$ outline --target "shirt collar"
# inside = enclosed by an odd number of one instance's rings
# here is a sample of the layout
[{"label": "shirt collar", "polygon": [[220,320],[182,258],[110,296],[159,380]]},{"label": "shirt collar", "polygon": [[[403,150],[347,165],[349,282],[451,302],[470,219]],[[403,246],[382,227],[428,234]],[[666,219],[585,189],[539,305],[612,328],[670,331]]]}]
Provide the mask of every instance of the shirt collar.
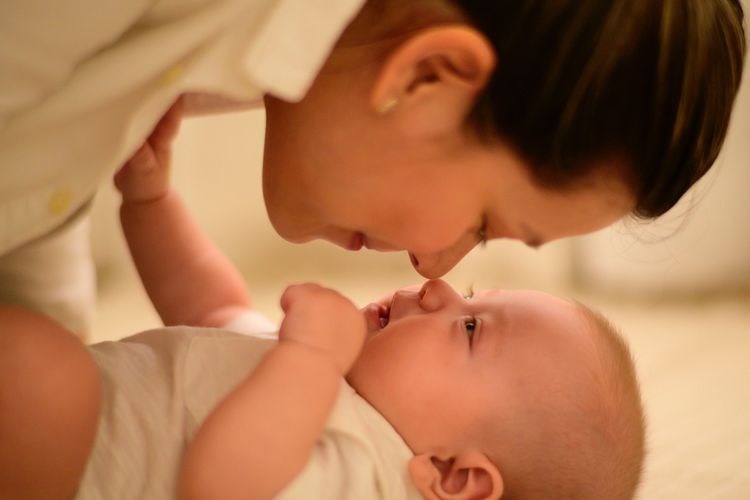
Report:
[{"label": "shirt collar", "polygon": [[260,88],[282,99],[293,102],[301,100],[309,89],[342,32],[363,6],[365,0],[276,0],[273,4],[266,20],[255,35],[254,43],[245,56],[243,62],[244,70],[250,79]]}]

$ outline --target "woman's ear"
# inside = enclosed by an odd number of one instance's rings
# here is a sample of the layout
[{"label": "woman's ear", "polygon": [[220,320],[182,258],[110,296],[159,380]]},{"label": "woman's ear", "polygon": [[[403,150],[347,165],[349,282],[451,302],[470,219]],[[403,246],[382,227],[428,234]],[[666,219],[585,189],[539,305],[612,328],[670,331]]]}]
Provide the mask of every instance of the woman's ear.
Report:
[{"label": "woman's ear", "polygon": [[486,38],[473,28],[463,25],[448,25],[429,29],[419,32],[393,50],[381,69],[371,93],[370,102],[371,108],[380,115],[387,115],[396,123],[390,123],[410,135],[427,135],[432,136],[461,128],[479,92],[483,90],[495,67],[495,56],[491,45]]},{"label": "woman's ear", "polygon": [[496,500],[502,496],[504,484],[499,470],[489,459],[485,454],[475,451],[466,451],[452,457],[440,457],[436,455],[427,453],[415,456],[409,462],[409,474],[414,484],[421,494],[428,500]]}]

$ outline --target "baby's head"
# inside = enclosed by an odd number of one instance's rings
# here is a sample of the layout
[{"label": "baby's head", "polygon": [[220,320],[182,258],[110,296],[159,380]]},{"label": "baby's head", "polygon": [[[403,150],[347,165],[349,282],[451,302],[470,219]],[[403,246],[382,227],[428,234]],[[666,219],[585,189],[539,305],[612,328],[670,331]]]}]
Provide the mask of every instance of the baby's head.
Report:
[{"label": "baby's head", "polygon": [[408,468],[413,481],[425,498],[460,498],[549,499],[630,499],[638,485],[644,452],[644,424],[635,371],[626,345],[605,319],[582,306],[540,292],[495,290],[481,291],[471,298],[462,297],[443,281],[431,279],[419,289],[396,291],[389,308],[372,306],[367,310],[369,334],[360,356],[347,377],[349,383],[391,423],[415,454]]}]

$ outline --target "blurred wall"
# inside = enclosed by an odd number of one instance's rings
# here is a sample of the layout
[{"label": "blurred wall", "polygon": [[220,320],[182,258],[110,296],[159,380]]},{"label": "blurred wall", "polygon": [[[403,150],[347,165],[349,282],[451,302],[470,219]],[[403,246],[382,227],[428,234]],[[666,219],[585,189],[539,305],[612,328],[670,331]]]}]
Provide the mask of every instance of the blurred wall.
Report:
[{"label": "blurred wall", "polygon": [[726,142],[721,154],[713,168],[673,210],[654,223],[644,224],[631,221],[574,241],[572,275],[580,285],[599,290],[617,293],[642,293],[691,295],[720,293],[728,291],[750,290],[750,77],[746,68]]}]

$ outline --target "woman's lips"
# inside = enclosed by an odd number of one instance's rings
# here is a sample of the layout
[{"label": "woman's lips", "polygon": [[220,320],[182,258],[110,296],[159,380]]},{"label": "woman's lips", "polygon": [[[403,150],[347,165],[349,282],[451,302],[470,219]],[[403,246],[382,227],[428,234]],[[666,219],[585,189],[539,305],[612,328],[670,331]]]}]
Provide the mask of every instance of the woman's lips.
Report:
[{"label": "woman's lips", "polygon": [[364,235],[360,232],[354,232],[351,240],[347,248],[352,251],[359,251],[364,245],[365,240]]}]

